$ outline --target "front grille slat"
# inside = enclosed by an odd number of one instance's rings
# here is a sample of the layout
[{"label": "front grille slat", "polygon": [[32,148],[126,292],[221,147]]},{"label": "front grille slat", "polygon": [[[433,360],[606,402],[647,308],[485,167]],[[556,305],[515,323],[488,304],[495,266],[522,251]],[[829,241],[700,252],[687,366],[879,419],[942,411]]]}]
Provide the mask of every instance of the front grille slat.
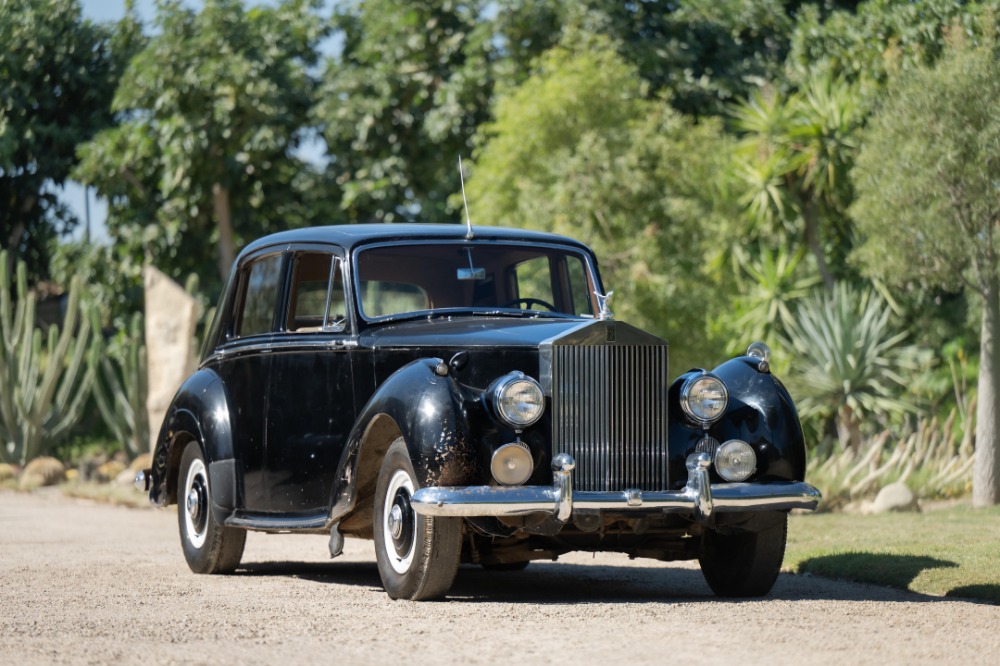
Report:
[{"label": "front grille slat", "polygon": [[667,346],[662,344],[637,345],[595,344],[553,346],[551,358],[553,453],[566,452],[575,458],[574,488],[578,490],[611,491],[627,489],[662,490],[668,488],[667,415]]}]

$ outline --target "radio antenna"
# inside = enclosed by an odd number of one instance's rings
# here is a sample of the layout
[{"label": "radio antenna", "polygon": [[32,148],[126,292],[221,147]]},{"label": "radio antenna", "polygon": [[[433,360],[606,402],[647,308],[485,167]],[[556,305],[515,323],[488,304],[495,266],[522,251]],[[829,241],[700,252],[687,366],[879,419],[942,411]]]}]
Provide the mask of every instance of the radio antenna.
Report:
[{"label": "radio antenna", "polygon": [[474,238],[466,195],[464,183],[464,178],[461,155],[458,155],[458,162],[463,200],[467,224],[467,232],[466,239],[471,240]]}]

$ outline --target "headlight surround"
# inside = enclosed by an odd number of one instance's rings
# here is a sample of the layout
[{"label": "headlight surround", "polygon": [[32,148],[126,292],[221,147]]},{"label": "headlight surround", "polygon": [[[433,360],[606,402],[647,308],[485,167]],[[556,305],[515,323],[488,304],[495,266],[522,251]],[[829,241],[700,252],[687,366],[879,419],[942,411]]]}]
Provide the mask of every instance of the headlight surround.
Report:
[{"label": "headlight surround", "polygon": [[729,482],[740,482],[746,480],[756,471],[757,463],[756,455],[752,447],[744,441],[735,439],[727,441],[720,446],[715,454],[714,463],[716,470],[720,477]]},{"label": "headlight surround", "polygon": [[540,386],[536,381],[520,372],[514,371],[500,378],[493,383],[487,392],[492,409],[497,419],[506,425],[518,431],[534,424],[542,417],[544,410],[544,396]]},{"label": "headlight surround", "polygon": [[725,413],[728,403],[728,391],[723,380],[709,373],[705,372],[699,375],[695,375],[686,380],[680,390],[680,403],[683,410],[688,417],[702,425],[707,425],[716,421]]}]

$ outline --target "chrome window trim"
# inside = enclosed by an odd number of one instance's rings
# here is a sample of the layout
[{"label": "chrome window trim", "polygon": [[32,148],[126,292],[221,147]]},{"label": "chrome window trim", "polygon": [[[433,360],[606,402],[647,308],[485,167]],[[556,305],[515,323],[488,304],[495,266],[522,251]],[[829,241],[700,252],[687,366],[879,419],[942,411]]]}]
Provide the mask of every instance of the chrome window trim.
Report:
[{"label": "chrome window trim", "polygon": [[[554,249],[580,257],[587,269],[588,291],[601,290],[600,276],[591,254],[586,250],[574,245],[549,242],[516,241],[475,238],[471,240],[464,238],[458,239],[441,239],[399,240],[364,244],[353,248],[351,252],[351,295],[355,301],[358,320],[370,324],[383,323],[416,317],[442,315],[456,310],[462,313],[470,312],[471,308],[445,308],[424,310],[373,317],[365,316],[360,289],[361,283],[359,272],[359,254],[370,250],[387,247],[410,246],[440,246],[444,245],[461,246],[503,246]],[[588,315],[573,315],[577,317],[587,317],[589,322],[595,314]],[[588,292],[588,299],[593,310],[594,302]],[[567,317],[573,317],[565,313],[559,313]]]}]

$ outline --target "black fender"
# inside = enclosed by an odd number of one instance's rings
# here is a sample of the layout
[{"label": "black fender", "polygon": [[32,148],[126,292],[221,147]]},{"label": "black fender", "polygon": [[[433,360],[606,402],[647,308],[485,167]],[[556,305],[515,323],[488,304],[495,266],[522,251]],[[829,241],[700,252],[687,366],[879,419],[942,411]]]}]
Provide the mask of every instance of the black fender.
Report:
[{"label": "black fender", "polygon": [[757,471],[751,479],[777,479],[803,482],[806,468],[806,454],[804,436],[794,403],[782,383],[767,370],[760,370],[760,359],[742,355],[724,363],[710,371],[724,381],[729,393],[729,401],[726,413],[706,431],[699,425],[691,423],[680,407],[679,395],[681,386],[689,377],[702,373],[700,369],[693,370],[677,378],[669,389],[669,413],[670,477],[674,486],[687,479],[685,460],[706,434],[721,443],[731,439],[740,439],[750,444],[757,451],[758,463]]},{"label": "black fender", "polygon": [[476,484],[483,478],[468,420],[468,412],[475,402],[449,371],[442,375],[435,370],[448,367],[441,359],[429,358],[412,362],[397,371],[381,384],[362,410],[349,436],[339,464],[337,478],[332,493],[331,520],[336,520],[353,510],[359,498],[359,491],[373,489],[384,452],[395,438],[401,436],[405,442],[420,486],[451,486]]},{"label": "black fender", "polygon": [[207,465],[214,513],[220,522],[232,512],[236,505],[237,489],[234,449],[228,398],[223,383],[214,371],[203,368],[190,376],[180,387],[171,402],[164,419],[154,449],[150,488],[150,501],[157,506],[165,506],[176,502],[180,459],[185,445],[192,439],[199,443]]}]

